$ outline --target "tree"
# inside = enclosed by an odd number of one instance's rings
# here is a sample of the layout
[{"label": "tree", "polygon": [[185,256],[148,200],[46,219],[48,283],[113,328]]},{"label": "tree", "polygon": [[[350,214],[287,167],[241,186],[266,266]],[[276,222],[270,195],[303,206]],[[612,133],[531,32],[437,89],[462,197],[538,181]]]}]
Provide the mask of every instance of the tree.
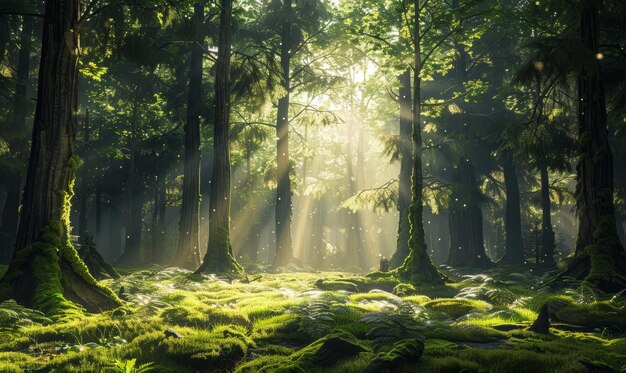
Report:
[{"label": "tree", "polygon": [[204,5],[198,2],[194,7],[194,16],[195,36],[190,59],[189,76],[189,86],[187,104],[187,113],[185,129],[185,155],[182,202],[179,225],[179,239],[176,253],[172,263],[189,269],[196,269],[200,264],[198,235],[199,223],[200,189],[200,116],[202,101],[202,54],[203,36],[201,29],[204,13]]},{"label": "tree", "polygon": [[44,30],[39,76],[39,84],[30,157],[24,192],[22,215],[19,226],[15,254],[8,270],[0,282],[0,299],[13,298],[26,305],[55,314],[76,308],[71,302],[79,303],[89,311],[94,312],[113,308],[122,303],[111,291],[97,282],[89,272],[69,241],[70,225],[69,218],[75,171],[81,161],[73,154],[74,130],[75,120],[74,115],[77,87],[77,73],[79,54],[79,34],[81,24],[79,20],[79,0],[48,0],[45,5]]},{"label": "tree", "polygon": [[289,135],[289,112],[291,81],[291,72],[290,70],[293,44],[292,35],[292,0],[283,0],[281,12],[284,18],[280,33],[281,47],[280,52],[281,84],[285,92],[278,102],[276,125],[277,149],[277,167],[276,174],[277,182],[275,211],[276,229],[276,250],[275,265],[279,266],[287,264],[293,260],[293,252],[291,232],[292,206],[292,195],[290,178]]},{"label": "tree", "polygon": [[412,149],[413,161],[411,185],[411,204],[409,210],[410,233],[409,238],[409,255],[399,269],[400,273],[412,283],[443,283],[443,278],[433,264],[428,254],[426,245],[422,214],[423,210],[423,193],[424,181],[422,171],[421,98],[421,72],[423,65],[421,47],[420,13],[421,9],[419,0],[414,0],[413,5],[413,63],[413,92],[412,115]]},{"label": "tree", "polygon": [[231,193],[230,188],[231,182],[229,132],[230,120],[230,96],[229,75],[231,48],[232,18],[232,0],[220,0],[220,24],[218,42],[218,53],[215,76],[215,103],[213,172],[211,180],[209,223],[209,240],[206,254],[203,262],[196,272],[201,273],[206,272],[239,274],[244,270],[233,257],[230,239],[230,215]]},{"label": "tree", "polygon": [[399,217],[398,218],[398,227],[396,249],[390,261],[392,268],[396,268],[403,264],[404,260],[409,255],[409,249],[408,245],[409,237],[409,208],[411,201],[411,176],[413,159],[412,156],[412,144],[410,140],[412,128],[411,94],[411,70],[407,69],[399,78],[400,84],[399,95],[398,99],[400,104],[400,117],[399,142],[400,168],[397,205]]},{"label": "tree", "polygon": [[578,222],[579,228],[576,244],[575,258],[565,273],[584,280],[597,286],[601,289],[611,291],[618,291],[626,285],[626,255],[618,236],[615,218],[613,167],[613,161],[607,133],[607,118],[604,87],[602,79],[601,56],[599,51],[598,18],[599,6],[598,2],[589,0],[580,0],[580,33],[585,61],[578,75],[578,121],[581,158],[577,168],[578,174],[576,193]]}]

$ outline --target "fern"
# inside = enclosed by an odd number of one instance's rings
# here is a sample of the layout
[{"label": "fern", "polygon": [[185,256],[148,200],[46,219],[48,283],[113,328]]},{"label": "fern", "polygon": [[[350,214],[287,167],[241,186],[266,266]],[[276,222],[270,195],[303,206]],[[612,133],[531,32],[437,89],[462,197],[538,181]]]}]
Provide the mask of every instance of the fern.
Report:
[{"label": "fern", "polygon": [[117,360],[115,361],[112,367],[106,368],[105,372],[112,373],[142,373],[154,371],[156,367],[152,362],[136,366],[136,359],[132,359],[130,360],[121,361]]},{"label": "fern", "polygon": [[8,329],[13,330],[18,328],[23,325],[36,324],[46,324],[51,323],[51,320],[46,317],[42,312],[24,307],[18,304],[12,299],[0,303],[0,329]]},{"label": "fern", "polygon": [[376,312],[364,314],[359,321],[372,326],[366,334],[368,338],[372,340],[375,345],[389,345],[405,339],[418,339],[423,340],[423,327],[411,314],[407,313],[405,308],[404,312],[393,313],[381,312]]}]

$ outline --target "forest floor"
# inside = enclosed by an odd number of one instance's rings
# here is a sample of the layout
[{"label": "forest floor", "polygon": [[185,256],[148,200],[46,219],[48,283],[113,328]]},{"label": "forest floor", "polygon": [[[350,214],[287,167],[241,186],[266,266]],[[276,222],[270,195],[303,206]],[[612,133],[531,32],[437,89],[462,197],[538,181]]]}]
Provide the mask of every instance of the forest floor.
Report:
[{"label": "forest floor", "polygon": [[[0,303],[0,372],[40,371],[47,372],[143,372],[147,371],[202,372],[410,372],[551,372],[626,371],[626,297],[603,297],[590,289],[567,283],[558,290],[538,289],[537,285],[546,278],[529,274],[529,268],[499,268],[477,274],[464,274],[451,268],[443,269],[455,282],[445,286],[415,289],[390,278],[378,279],[346,273],[300,272],[250,274],[247,281],[223,279],[212,276],[198,276],[177,268],[149,268],[123,272],[122,279],[106,281],[128,303],[124,308],[103,313],[51,320],[39,313],[9,302]],[[549,304],[552,326],[549,336],[526,330],[543,304]]]}]

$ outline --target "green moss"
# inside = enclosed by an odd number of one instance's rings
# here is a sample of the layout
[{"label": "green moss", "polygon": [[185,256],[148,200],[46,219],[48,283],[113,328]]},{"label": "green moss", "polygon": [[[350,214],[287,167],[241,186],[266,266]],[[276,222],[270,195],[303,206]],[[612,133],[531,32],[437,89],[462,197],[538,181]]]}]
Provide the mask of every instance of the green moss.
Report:
[{"label": "green moss", "polygon": [[341,280],[333,280],[321,279],[316,281],[315,285],[319,288],[323,290],[332,291],[347,291],[356,293],[358,290],[357,285],[353,282]]},{"label": "green moss", "polygon": [[240,373],[251,372],[312,372],[321,371],[324,367],[355,355],[361,352],[366,352],[370,350],[351,334],[344,332],[335,332],[319,339],[307,346],[288,356],[270,356],[263,358],[256,359],[239,367],[236,372]]},{"label": "green moss", "polygon": [[568,323],[585,326],[598,328],[609,327],[618,327],[623,326],[626,321],[626,310],[617,307],[607,302],[595,302],[588,304],[574,304],[568,305],[556,311],[555,315],[558,319]]},{"label": "green moss", "polygon": [[[27,305],[42,311],[57,319],[70,318],[78,318],[82,316],[82,307],[73,303],[67,299],[65,289],[68,284],[64,281],[73,281],[66,278],[62,271],[67,270],[72,271],[90,286],[96,289],[104,298],[108,298],[110,305],[120,305],[121,301],[111,290],[100,284],[93,278],[73,247],[69,239],[70,225],[71,202],[75,177],[74,172],[81,164],[80,158],[72,156],[67,163],[70,180],[66,190],[55,191],[62,202],[52,212],[52,216],[58,218],[50,220],[41,231],[37,241],[29,246],[16,251],[14,258],[6,276],[4,276],[0,284],[0,300],[8,299],[15,296],[13,286],[15,282],[22,280],[24,276],[32,276],[32,297]],[[24,273],[30,260],[33,263],[29,273]]]},{"label": "green moss", "polygon": [[29,355],[19,352],[0,352],[0,372],[13,373],[19,373],[24,371],[24,367],[31,366],[35,363],[36,359]]},{"label": "green moss", "polygon": [[402,298],[402,300],[408,302],[421,306],[431,301],[431,298],[427,296],[423,295],[414,295],[410,296],[407,296]]},{"label": "green moss", "polygon": [[424,304],[424,307],[430,310],[443,313],[455,319],[470,313],[489,311],[492,307],[490,304],[483,301],[467,299],[442,298],[440,299],[435,299]]}]

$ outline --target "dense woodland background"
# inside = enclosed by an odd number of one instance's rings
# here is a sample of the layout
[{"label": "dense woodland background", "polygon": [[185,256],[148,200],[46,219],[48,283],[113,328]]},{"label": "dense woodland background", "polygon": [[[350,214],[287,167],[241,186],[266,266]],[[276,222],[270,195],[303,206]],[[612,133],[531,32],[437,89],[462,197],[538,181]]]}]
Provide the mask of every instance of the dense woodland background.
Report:
[{"label": "dense woodland background", "polygon": [[626,372],[626,130],[626,2],[617,0],[0,0],[0,372],[289,372],[358,373],[411,372]]},{"label": "dense woodland background", "polygon": [[[623,241],[626,224],[624,150],[626,9],[621,1],[502,0],[398,1],[230,1],[216,2],[104,1],[80,2],[61,0],[46,5],[36,1],[4,1],[0,13],[0,203],[2,207],[1,258],[7,265],[14,253],[35,242],[48,221],[31,224],[43,207],[22,196],[23,189],[36,200],[38,195],[37,168],[59,169],[55,156],[78,164],[70,217],[75,242],[98,249],[105,259],[118,265],[172,264],[207,272],[241,272],[242,266],[287,265],[365,272],[378,268],[381,258],[391,258],[391,268],[431,268],[430,260],[456,267],[485,268],[500,264],[530,264],[541,270],[551,269],[570,255],[576,255],[566,274],[591,281],[605,290],[619,290],[625,281]],[[62,105],[67,110],[62,151],[45,146],[29,152],[39,141],[31,123],[50,141],[57,141],[42,118]],[[45,50],[59,60],[65,32],[72,32],[79,54],[68,51],[68,61],[40,59]],[[67,86],[47,88],[43,80],[60,78]],[[422,253],[403,264],[409,252]]]}]

